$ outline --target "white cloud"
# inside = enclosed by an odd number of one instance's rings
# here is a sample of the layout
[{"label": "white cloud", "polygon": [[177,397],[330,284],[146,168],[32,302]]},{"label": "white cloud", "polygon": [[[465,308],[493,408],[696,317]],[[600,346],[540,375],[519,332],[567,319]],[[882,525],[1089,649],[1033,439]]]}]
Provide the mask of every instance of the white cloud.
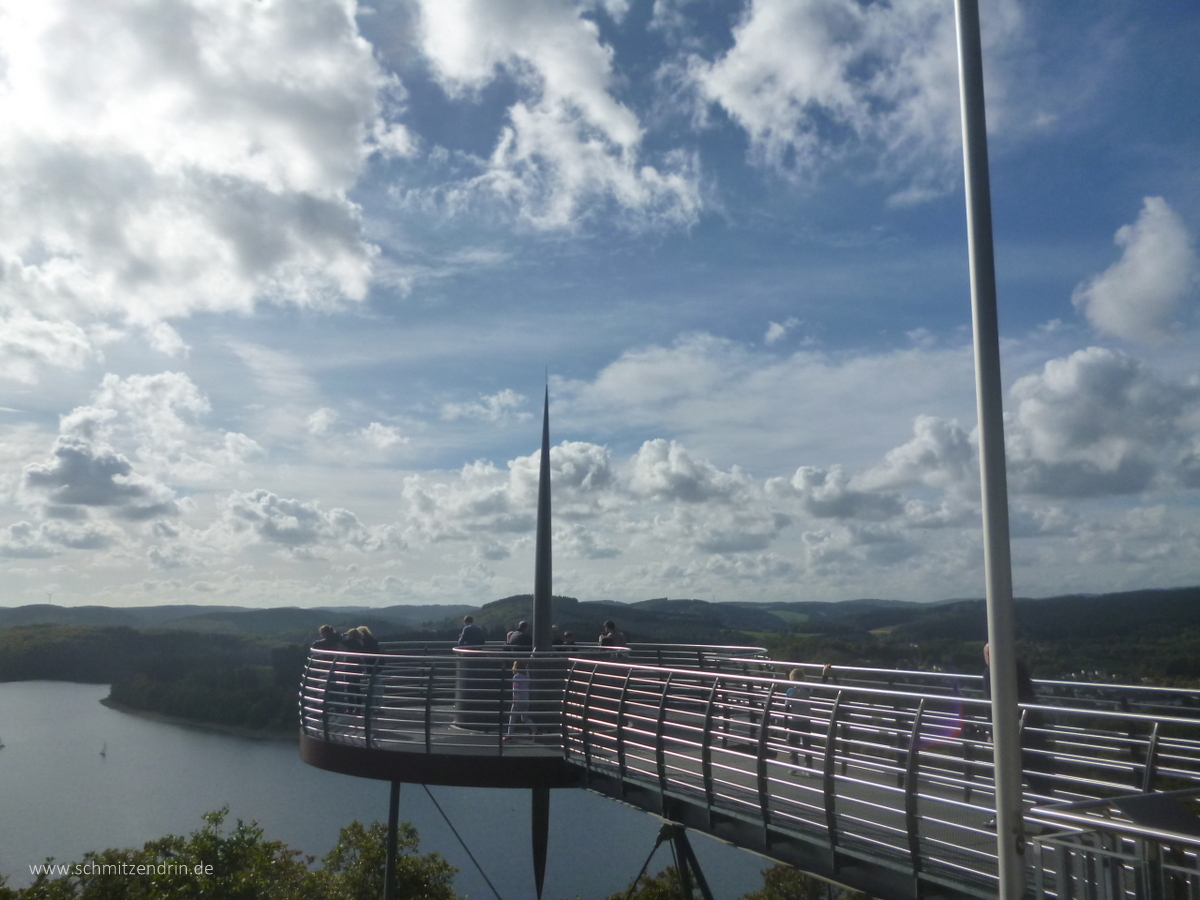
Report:
[{"label": "white cloud", "polygon": [[531,413],[519,410],[527,403],[527,398],[511,389],[505,389],[495,394],[481,396],[477,402],[447,403],[442,406],[441,416],[444,420],[453,421],[461,419],[473,419],[493,423],[510,420],[527,421],[532,417]]},{"label": "white cloud", "polygon": [[293,553],[305,553],[319,547],[337,549],[378,550],[394,541],[388,529],[368,529],[353,512],[336,507],[327,512],[321,510],[318,504],[280,497],[269,491],[259,489],[248,492],[233,492],[224,501],[222,523],[233,535],[250,533],[262,543],[278,546]]},{"label": "white cloud", "polygon": [[1185,300],[1196,292],[1198,270],[1196,254],[1190,234],[1181,217],[1160,197],[1145,197],[1137,222],[1119,228],[1113,240],[1123,249],[1121,258],[1103,273],[1076,287],[1071,299],[1097,330],[1128,340],[1153,345],[1162,344],[1179,326],[1176,316]]},{"label": "white cloud", "polygon": [[311,414],[306,421],[306,426],[310,434],[319,437],[328,434],[333,425],[338,420],[338,413],[333,409],[326,407],[322,407]]},{"label": "white cloud", "polygon": [[163,321],[201,311],[247,311],[261,299],[316,307],[365,295],[373,250],[362,241],[358,209],[345,198],[370,152],[403,143],[381,120],[381,95],[398,88],[379,68],[368,44],[358,36],[350,0],[168,0],[155,4],[97,4],[83,0],[1,0],[0,10],[0,103],[6,111],[0,130],[0,266],[0,315],[35,318],[42,332],[39,365],[77,364],[80,355],[93,350],[67,323],[103,322],[140,331],[162,352],[180,353],[184,343]]},{"label": "white cloud", "polygon": [[124,543],[125,534],[109,523],[101,522],[74,523],[59,521],[49,521],[37,525],[22,521],[0,531],[0,557],[35,559],[55,556],[67,550],[103,550]]},{"label": "white cloud", "polygon": [[51,518],[78,519],[86,517],[88,509],[103,509],[118,518],[135,521],[178,514],[179,508],[170,489],[150,478],[135,473],[129,460],[106,445],[71,436],[62,436],[56,442],[50,461],[25,467],[22,492],[43,501],[45,514]]},{"label": "white cloud", "polygon": [[1010,476],[1016,490],[1049,496],[1080,497],[1133,493],[1147,490],[1178,461],[1183,444],[1195,434],[1185,424],[1195,418],[1200,400],[1200,388],[1166,382],[1141,361],[1108,349],[1093,347],[1047,363],[1042,372],[1019,378],[1010,392],[1016,404],[1007,429]]},{"label": "white cloud", "polygon": [[209,400],[186,374],[175,372],[164,372],[154,375],[135,375],[123,378],[113,374],[106,375],[87,406],[78,407],[62,418],[60,430],[66,435],[123,447],[162,480],[189,485],[212,484],[244,469],[248,461],[262,454],[262,447],[242,433],[209,431],[200,425],[200,420],[212,410]]},{"label": "white cloud", "polygon": [[359,433],[369,446],[381,451],[389,451],[408,442],[408,439],[400,434],[399,430],[393,426],[389,426],[376,422],[372,422]]},{"label": "white cloud", "polygon": [[764,343],[771,345],[775,344],[782,340],[787,334],[801,324],[800,320],[794,317],[789,317],[782,323],[771,321],[764,336]]},{"label": "white cloud", "polygon": [[871,467],[854,480],[857,485],[866,489],[881,489],[903,487],[921,484],[943,489],[978,488],[976,452],[967,433],[955,422],[928,415],[920,415],[913,421],[913,440],[889,451],[878,465]]},{"label": "white cloud", "polygon": [[684,447],[675,442],[658,439],[645,442],[634,457],[629,485],[634,495],[659,500],[699,503],[716,500],[729,503],[749,488],[750,482],[736,467],[730,472],[723,472],[707,461],[694,459]]},{"label": "white cloud", "polygon": [[508,120],[476,185],[511,200],[531,224],[541,228],[568,228],[576,225],[591,203],[614,204],[638,222],[661,220],[686,224],[694,221],[701,205],[693,157],[679,153],[668,154],[657,167],[646,163],[641,152],[643,129],[635,113],[612,97],[613,50],[600,41],[597,25],[580,15],[581,7],[556,0],[420,0],[421,46],[444,89],[454,98],[475,94],[504,71],[520,88],[520,98],[508,109]]},{"label": "white cloud", "polygon": [[[808,179],[830,162],[847,162],[866,152],[870,158],[869,169],[884,169],[911,182],[893,198],[899,202],[913,202],[944,191],[957,180],[961,166],[956,45],[952,7],[937,0],[915,0],[900,4],[863,4],[850,0],[814,0],[802,4],[785,0],[752,0],[734,29],[733,46],[712,64],[693,56],[689,74],[704,100],[718,105],[750,135],[752,159],[790,177]],[[1016,2],[992,4],[998,15],[989,16],[989,50],[1008,41],[1021,25]]]},{"label": "white cloud", "polygon": [[35,383],[40,370],[44,367],[78,369],[98,355],[96,345],[85,331],[73,323],[65,321],[48,321],[24,312],[5,317],[0,306],[0,377],[28,384]]},{"label": "white cloud", "polygon": [[776,495],[787,495],[789,486],[801,500],[805,511],[816,518],[858,519],[870,521],[882,521],[898,517],[904,510],[899,494],[857,490],[850,487],[850,478],[839,464],[827,469],[811,466],[801,466],[789,481],[781,478],[771,479],[767,488]]}]

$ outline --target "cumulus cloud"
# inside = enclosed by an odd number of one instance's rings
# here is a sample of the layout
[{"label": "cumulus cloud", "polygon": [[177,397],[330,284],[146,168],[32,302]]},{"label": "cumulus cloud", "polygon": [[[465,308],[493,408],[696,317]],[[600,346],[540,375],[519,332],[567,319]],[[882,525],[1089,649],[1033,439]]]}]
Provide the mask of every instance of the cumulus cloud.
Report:
[{"label": "cumulus cloud", "polygon": [[859,487],[872,490],[904,487],[921,484],[940,489],[959,488],[978,485],[974,478],[977,473],[975,449],[968,435],[957,422],[921,414],[913,421],[913,440],[889,451],[881,462],[867,470],[854,480]]},{"label": "cumulus cloud", "polygon": [[55,556],[67,550],[104,550],[123,543],[124,533],[109,523],[99,522],[75,523],[52,521],[35,524],[23,521],[9,526],[0,531],[0,557],[34,559]]},{"label": "cumulus cloud", "polygon": [[715,500],[729,502],[750,487],[750,480],[736,468],[725,473],[707,461],[694,459],[684,447],[675,442],[658,439],[645,442],[634,457],[629,485],[633,495],[663,500],[697,503]]},{"label": "cumulus cloud", "polygon": [[360,432],[361,437],[372,447],[381,451],[388,451],[408,442],[407,438],[401,435],[398,429],[393,426],[389,426],[376,422],[372,422]]},{"label": "cumulus cloud", "polygon": [[764,336],[764,343],[771,345],[775,344],[782,340],[787,334],[801,324],[800,320],[794,317],[789,317],[782,323],[771,321]]},{"label": "cumulus cloud", "polygon": [[[400,87],[382,72],[356,28],[352,4],[343,0],[280,0],[272,3],[172,0],[154,5],[90,3],[85,0],[1,1],[0,6],[0,104],[5,108],[0,144],[0,313],[37,338],[18,377],[31,378],[31,364],[70,365],[97,349],[89,332],[65,325],[101,322],[142,332],[157,349],[179,353],[183,341],[163,321],[202,310],[247,311],[260,299],[314,306],[365,296],[373,250],[362,240],[358,209],[345,198],[371,152],[394,152],[405,140],[381,118],[383,98]],[[5,350],[0,367],[11,368],[11,349]]]},{"label": "cumulus cloud", "polygon": [[187,375],[177,372],[165,372],[152,375],[135,375],[123,378],[111,373],[106,375],[86,406],[79,407],[61,418],[60,431],[66,436],[127,448],[132,457],[161,480],[186,484],[206,484],[244,468],[248,461],[262,454],[262,448],[248,436],[235,432],[214,432],[202,427],[201,420],[212,410],[208,398]]},{"label": "cumulus cloud", "polygon": [[1191,236],[1181,217],[1160,197],[1145,197],[1137,222],[1119,228],[1113,240],[1122,250],[1121,258],[1103,273],[1078,286],[1073,293],[1073,301],[1097,330],[1128,340],[1153,345],[1162,344],[1178,327],[1177,314],[1186,299],[1195,294],[1198,270],[1196,254]]},{"label": "cumulus cloud", "polygon": [[1095,496],[1133,493],[1151,488],[1157,477],[1174,466],[1183,443],[1191,436],[1184,419],[1200,405],[1200,391],[1196,387],[1166,382],[1141,361],[1109,349],[1092,347],[1047,363],[1042,372],[1018,379],[1010,393],[1016,405],[1008,427],[1008,453],[1011,478],[1017,490],[1052,496]]},{"label": "cumulus cloud", "polygon": [[321,510],[318,504],[280,497],[270,491],[260,489],[249,492],[234,492],[224,500],[223,523],[234,534],[251,534],[260,542],[300,554],[318,546],[338,549],[379,550],[391,539],[386,531],[367,529],[355,514],[345,509],[335,508],[327,512]]},{"label": "cumulus cloud", "polygon": [[443,88],[454,98],[475,94],[503,73],[518,86],[519,99],[508,108],[508,120],[476,185],[513,201],[529,222],[540,228],[574,227],[589,203],[613,204],[643,223],[654,219],[689,224],[698,214],[700,202],[694,158],[675,152],[655,166],[645,162],[642,146],[643,129],[635,113],[612,96],[613,50],[601,42],[596,24],[581,15],[584,8],[551,0],[420,0],[420,44]]},{"label": "cumulus cloud", "polygon": [[97,355],[97,349],[91,337],[76,324],[65,321],[46,321],[26,312],[19,312],[5,317],[0,306],[0,377],[27,384],[35,383],[42,367],[78,369]]},{"label": "cumulus cloud", "polygon": [[[807,179],[828,162],[844,162],[865,151],[875,163],[911,181],[894,199],[909,203],[946,190],[957,178],[961,165],[955,28],[952,8],[939,0],[916,0],[900,4],[864,4],[851,0],[816,0],[802,4],[785,0],[751,0],[733,31],[733,46],[712,63],[693,56],[688,76],[705,102],[719,105],[750,137],[752,160],[788,176]],[[1020,28],[1020,13],[1014,1],[995,4],[994,26],[986,36],[993,52]]]},{"label": "cumulus cloud", "polygon": [[527,398],[511,389],[505,389],[493,395],[480,396],[478,401],[458,403],[447,403],[442,406],[441,416],[444,420],[451,421],[463,419],[472,419],[492,423],[510,420],[526,421],[533,417],[531,413],[519,409],[527,403]]},{"label": "cumulus cloud", "polygon": [[309,415],[306,421],[306,427],[310,434],[319,437],[328,434],[333,425],[338,420],[338,414],[334,409],[323,407]]},{"label": "cumulus cloud", "polygon": [[171,490],[149,478],[136,474],[128,459],[102,444],[96,445],[78,437],[62,436],[56,441],[51,462],[26,466],[22,487],[28,493],[44,498],[46,513],[53,518],[79,518],[83,512],[78,507],[105,508],[119,519],[142,520],[164,515],[176,515],[179,511]]},{"label": "cumulus cloud", "polygon": [[789,481],[781,478],[771,479],[768,483],[768,489],[778,496],[793,492],[800,498],[807,513],[816,518],[857,519],[879,521],[890,519],[900,515],[904,508],[899,495],[894,493],[857,490],[851,487],[849,477],[839,464],[828,469],[812,466],[800,466]]}]

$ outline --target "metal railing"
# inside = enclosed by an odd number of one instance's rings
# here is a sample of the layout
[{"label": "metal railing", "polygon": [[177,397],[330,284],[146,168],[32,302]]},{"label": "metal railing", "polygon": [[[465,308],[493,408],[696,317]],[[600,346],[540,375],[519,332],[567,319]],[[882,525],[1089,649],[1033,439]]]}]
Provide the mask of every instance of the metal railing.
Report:
[{"label": "metal railing", "polygon": [[[576,661],[564,695],[565,753],[587,773],[658,793],[665,801],[702,806],[711,822],[732,817],[762,831],[763,844],[794,837],[826,849],[833,868],[864,862],[891,869],[897,876],[982,897],[995,894],[995,835],[987,825],[994,802],[986,701],[956,695],[952,688],[921,692],[814,681],[786,682],[775,678],[639,666],[614,662]],[[1167,721],[1133,713],[1033,705],[1025,707],[1025,765],[1038,784],[1029,801],[1115,796],[1181,782],[1200,786],[1200,721],[1178,718]]]},{"label": "metal railing", "polygon": [[1196,900],[1200,897],[1200,819],[1183,804],[1200,798],[1200,790],[1194,789],[1128,798],[1136,801],[1153,800],[1155,806],[1166,807],[1165,823],[1188,829],[1189,833],[1134,822],[1122,812],[1120,799],[1041,807],[1030,811],[1029,819],[1053,833],[1034,837],[1031,844],[1037,894],[1059,900]]},{"label": "metal railing", "polygon": [[587,643],[542,654],[513,650],[500,643],[478,648],[462,648],[448,642],[385,642],[377,654],[311,649],[303,676],[299,700],[301,729],[307,735],[329,741],[362,744],[370,748],[457,752],[529,753],[532,747],[559,753],[561,745],[561,713],[563,689],[572,660],[591,657],[637,661],[717,671],[745,669],[747,662],[730,663],[732,659],[755,661],[762,648],[738,646],[632,644],[626,648],[606,648]]},{"label": "metal railing", "polygon": [[[995,834],[987,824],[994,806],[988,703],[977,696],[978,677],[844,667],[833,669],[770,661],[756,649],[640,645],[617,651],[591,646],[547,654],[515,653],[496,646],[464,651],[447,644],[389,645],[377,655],[313,650],[305,671],[300,700],[302,728],[309,737],[385,751],[560,756],[578,770],[587,785],[657,809],[689,807],[715,827],[731,823],[766,848],[797,841],[826,855],[829,871],[860,865],[891,873],[911,894],[941,890],[956,896],[992,897],[996,890]],[[1157,840],[1121,824],[1087,832],[1064,815],[1085,815],[1070,805],[1166,790],[1200,788],[1200,717],[1193,713],[1194,692],[1041,681],[1042,703],[1024,705],[1022,741],[1032,822],[1055,833],[1038,837],[1029,858],[1031,883],[1046,897],[1135,897],[1153,878],[1196,900],[1195,881],[1179,880],[1195,868],[1195,847],[1168,844],[1155,870],[1135,841]],[[1125,893],[1091,894],[1078,891],[1088,866],[1120,870]],[[808,672],[806,680],[792,683],[778,676],[794,667]],[[529,680],[514,688],[514,662]]]}]

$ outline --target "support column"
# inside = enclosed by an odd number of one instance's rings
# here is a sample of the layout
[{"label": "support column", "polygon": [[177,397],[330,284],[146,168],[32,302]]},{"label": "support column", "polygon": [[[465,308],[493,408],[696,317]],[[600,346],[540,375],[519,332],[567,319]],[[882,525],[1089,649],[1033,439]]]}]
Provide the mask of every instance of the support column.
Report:
[{"label": "support column", "polygon": [[399,804],[401,781],[391,781],[390,786],[388,821],[386,843],[386,857],[383,896],[383,900],[396,900],[396,870],[398,851]]},{"label": "support column", "polygon": [[1025,863],[1015,656],[1014,621],[998,322],[978,0],[955,0],[961,97],[969,262],[970,266],[981,474],[985,573],[992,701],[999,891],[1000,900],[1016,900],[1024,895]]}]

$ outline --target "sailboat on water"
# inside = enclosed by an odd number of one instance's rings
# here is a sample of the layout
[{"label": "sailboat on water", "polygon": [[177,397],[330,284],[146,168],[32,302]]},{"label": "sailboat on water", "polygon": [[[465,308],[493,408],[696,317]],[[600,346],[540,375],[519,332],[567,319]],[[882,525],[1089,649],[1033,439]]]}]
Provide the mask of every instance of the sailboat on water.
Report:
[{"label": "sailboat on water", "polygon": [[105,741],[100,752],[101,757],[106,757],[107,753],[107,745]]}]

